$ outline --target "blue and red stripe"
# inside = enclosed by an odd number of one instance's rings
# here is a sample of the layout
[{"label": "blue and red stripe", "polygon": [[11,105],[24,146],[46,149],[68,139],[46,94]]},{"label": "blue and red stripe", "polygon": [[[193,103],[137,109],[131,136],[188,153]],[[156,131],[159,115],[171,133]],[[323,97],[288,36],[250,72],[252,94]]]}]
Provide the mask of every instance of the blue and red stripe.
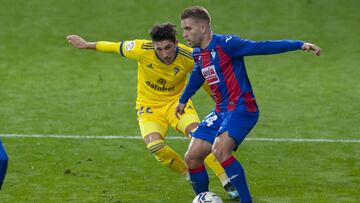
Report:
[{"label": "blue and red stripe", "polygon": [[[216,106],[216,111],[219,112],[220,110],[221,103],[222,99],[222,94],[219,89],[217,84],[212,84],[214,85],[209,85],[210,88],[213,94],[215,100]],[[211,63],[211,54],[209,50],[202,50],[200,53],[202,66],[200,67],[204,68],[208,67]]]},{"label": "blue and red stripe", "polygon": [[231,57],[224,52],[222,48],[218,45],[217,47],[217,51],[221,70],[223,75],[224,75],[225,83],[227,90],[227,95],[229,95],[226,106],[227,106],[227,111],[231,111],[235,109],[236,108],[236,104],[241,92],[241,88],[237,79],[235,75],[234,67],[232,63]]}]

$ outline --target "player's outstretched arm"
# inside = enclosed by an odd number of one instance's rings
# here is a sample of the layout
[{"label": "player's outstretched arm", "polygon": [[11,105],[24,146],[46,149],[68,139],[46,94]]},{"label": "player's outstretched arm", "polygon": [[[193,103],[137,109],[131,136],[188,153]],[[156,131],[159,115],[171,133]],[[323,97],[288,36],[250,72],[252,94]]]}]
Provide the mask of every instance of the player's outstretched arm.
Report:
[{"label": "player's outstretched arm", "polygon": [[89,42],[85,40],[79,36],[75,35],[68,35],[67,38],[68,42],[75,46],[76,47],[82,49],[96,49],[96,42]]},{"label": "player's outstretched arm", "polygon": [[310,43],[306,43],[306,42],[302,45],[301,49],[302,47],[302,50],[310,51],[314,52],[315,55],[319,56],[321,53],[321,48],[318,46]]},{"label": "player's outstretched arm", "polygon": [[89,42],[85,40],[79,36],[75,35],[68,35],[67,38],[68,42],[72,44],[74,46],[80,49],[92,49],[104,52],[112,52],[121,54],[120,53],[120,48],[119,50],[120,44],[120,42],[111,42],[105,41]]}]

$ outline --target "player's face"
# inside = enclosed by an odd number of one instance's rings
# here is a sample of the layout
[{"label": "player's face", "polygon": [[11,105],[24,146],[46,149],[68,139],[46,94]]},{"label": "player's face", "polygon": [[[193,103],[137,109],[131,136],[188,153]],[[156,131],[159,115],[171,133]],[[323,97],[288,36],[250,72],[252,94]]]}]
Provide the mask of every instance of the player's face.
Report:
[{"label": "player's face", "polygon": [[200,47],[202,39],[203,39],[204,31],[203,23],[200,22],[191,18],[181,19],[181,26],[183,30],[183,36],[189,46],[194,47]]},{"label": "player's face", "polygon": [[170,64],[175,60],[176,54],[178,40],[175,43],[170,40],[164,40],[162,41],[153,41],[155,51],[159,59],[166,64]]}]

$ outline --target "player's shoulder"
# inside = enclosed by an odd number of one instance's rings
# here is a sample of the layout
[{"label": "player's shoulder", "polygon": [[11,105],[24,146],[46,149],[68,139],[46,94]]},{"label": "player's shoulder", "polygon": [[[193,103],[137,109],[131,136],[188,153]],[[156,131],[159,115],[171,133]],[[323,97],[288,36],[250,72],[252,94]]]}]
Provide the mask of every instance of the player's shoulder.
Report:
[{"label": "player's shoulder", "polygon": [[191,60],[193,59],[192,54],[193,50],[192,48],[180,43],[178,43],[178,53],[182,56]]},{"label": "player's shoulder", "polygon": [[142,40],[138,40],[138,42],[140,46],[141,49],[144,50],[154,50],[154,48],[153,44],[151,40],[141,39]]},{"label": "player's shoulder", "polygon": [[139,60],[145,58],[152,58],[154,54],[154,49],[152,41],[144,39],[137,39],[133,40],[127,40],[122,42],[120,46],[120,51],[121,55],[126,57]]},{"label": "player's shoulder", "polygon": [[230,43],[235,43],[240,40],[242,39],[237,35],[231,34],[215,34],[212,36],[216,39],[217,43],[219,43],[223,45],[232,44]]},{"label": "player's shoulder", "polygon": [[121,45],[124,49],[124,51],[135,51],[146,50],[153,49],[153,45],[151,41],[150,40],[142,39],[135,39],[133,40],[127,40],[122,42]]}]

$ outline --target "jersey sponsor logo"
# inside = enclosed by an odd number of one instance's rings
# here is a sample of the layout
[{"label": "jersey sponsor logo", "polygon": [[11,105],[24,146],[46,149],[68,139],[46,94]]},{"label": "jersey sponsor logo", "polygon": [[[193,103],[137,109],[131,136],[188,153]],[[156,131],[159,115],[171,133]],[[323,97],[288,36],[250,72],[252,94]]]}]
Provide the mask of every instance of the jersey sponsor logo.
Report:
[{"label": "jersey sponsor logo", "polygon": [[212,65],[207,67],[206,67],[201,70],[202,72],[202,74],[206,80],[207,80],[209,85],[212,85],[217,83],[220,82],[219,78],[216,72],[215,67],[216,66]]},{"label": "jersey sponsor logo", "polygon": [[164,79],[158,79],[157,84],[152,82],[148,81],[145,82],[147,86],[148,86],[153,89],[157,91],[161,91],[165,92],[166,91],[170,91],[170,92],[175,90],[175,86],[165,86],[166,84],[166,80]]},{"label": "jersey sponsor logo", "polygon": [[157,83],[161,85],[165,85],[166,84],[166,80],[161,78],[157,80]]},{"label": "jersey sponsor logo", "polygon": [[133,41],[130,41],[126,42],[125,46],[125,50],[128,51],[129,51],[133,50],[135,46],[135,42]]}]

